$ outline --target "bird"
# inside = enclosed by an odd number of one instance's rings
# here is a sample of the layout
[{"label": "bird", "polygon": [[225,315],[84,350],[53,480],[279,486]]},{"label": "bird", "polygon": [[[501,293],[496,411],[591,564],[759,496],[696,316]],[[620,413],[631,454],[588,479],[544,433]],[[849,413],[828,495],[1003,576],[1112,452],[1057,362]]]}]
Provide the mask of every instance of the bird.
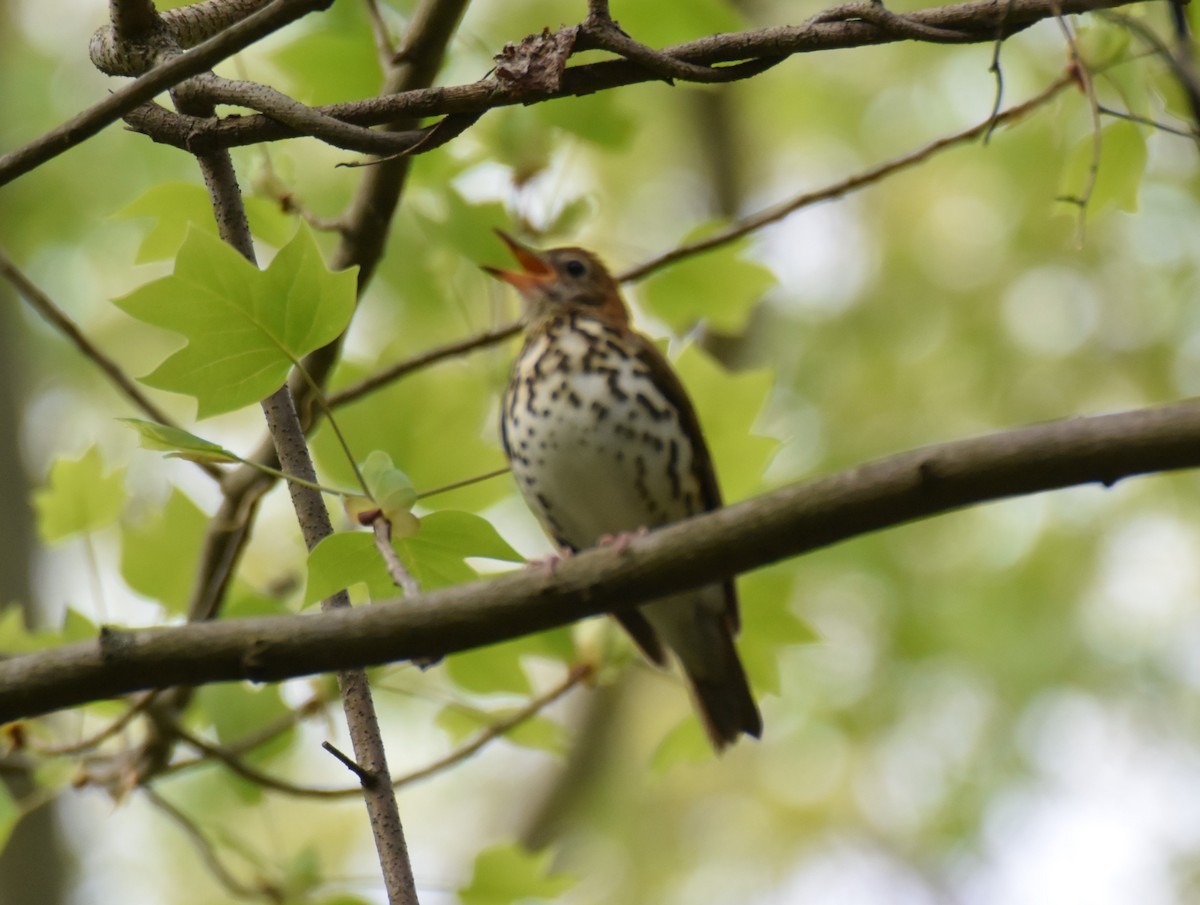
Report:
[{"label": "bird", "polygon": [[[594,253],[573,246],[537,251],[496,230],[522,269],[509,271],[484,265],[484,271],[516,288],[524,300],[524,343],[512,367],[501,405],[500,428],[502,444],[520,492],[539,522],[565,555],[607,542],[626,543],[631,535],[720,507],[722,500],[714,468],[697,414],[682,383],[658,347],[631,327],[629,311],[613,277]],[[613,613],[648,659],[665,668],[668,648],[681,664],[709,739],[718,752],[744,734],[760,738],[763,723],[733,640],[739,629],[738,599],[732,579]]]}]

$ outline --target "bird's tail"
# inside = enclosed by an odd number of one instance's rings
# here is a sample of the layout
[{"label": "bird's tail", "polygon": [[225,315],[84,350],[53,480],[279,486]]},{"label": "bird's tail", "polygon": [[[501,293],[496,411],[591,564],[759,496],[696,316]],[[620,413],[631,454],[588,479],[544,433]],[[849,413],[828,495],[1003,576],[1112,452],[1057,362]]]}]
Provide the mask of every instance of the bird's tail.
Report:
[{"label": "bird's tail", "polygon": [[[639,617],[655,642],[651,647],[661,655],[660,639],[678,658],[692,688],[699,715],[716,750],[720,751],[744,733],[757,738],[762,734],[762,720],[733,640],[737,627],[736,604],[731,585],[710,586],[655,602],[641,608]],[[639,638],[643,649],[651,649]]]},{"label": "bird's tail", "polygon": [[701,720],[713,745],[718,752],[735,741],[744,733],[758,739],[762,731],[762,718],[752,694],[745,673],[730,635],[724,632],[719,635],[724,649],[720,657],[721,668],[713,671],[711,663],[707,664],[702,673],[689,667],[686,661],[683,666],[692,688]]}]

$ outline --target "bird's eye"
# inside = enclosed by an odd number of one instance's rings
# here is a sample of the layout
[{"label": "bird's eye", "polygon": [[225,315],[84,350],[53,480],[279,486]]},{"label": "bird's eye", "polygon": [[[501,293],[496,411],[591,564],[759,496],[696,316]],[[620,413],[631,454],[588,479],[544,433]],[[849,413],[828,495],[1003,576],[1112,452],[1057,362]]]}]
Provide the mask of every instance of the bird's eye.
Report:
[{"label": "bird's eye", "polygon": [[584,276],[587,272],[587,266],[583,261],[577,258],[572,258],[567,261],[565,265],[565,270],[568,275],[574,278],[579,278]]}]

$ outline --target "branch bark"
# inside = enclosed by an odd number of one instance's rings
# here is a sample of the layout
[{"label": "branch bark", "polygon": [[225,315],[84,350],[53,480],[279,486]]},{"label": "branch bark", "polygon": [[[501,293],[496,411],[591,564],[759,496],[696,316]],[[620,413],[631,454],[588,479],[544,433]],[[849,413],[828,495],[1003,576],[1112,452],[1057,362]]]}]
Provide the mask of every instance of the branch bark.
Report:
[{"label": "branch bark", "polygon": [[[800,25],[771,27],[753,31],[720,34],[666,48],[658,53],[682,62],[703,66],[751,61],[779,60],[795,54],[914,40],[948,43],[947,34],[957,35],[954,43],[989,43],[1022,30],[1042,20],[1133,4],[1128,0],[971,0],[917,11],[902,17],[864,12],[872,5],[855,3],[829,9]],[[483,113],[495,108],[585,94],[663,79],[662,70],[626,59],[571,66],[564,70],[557,90],[532,93],[523,85],[486,78],[470,84],[403,91],[390,95],[316,108],[323,114],[359,126],[369,126],[409,117]],[[297,137],[301,134],[260,114],[219,120],[189,119],[147,105],[131,118],[131,127],[148,132],[154,140],[193,150],[237,146]],[[742,77],[755,76],[760,70],[751,66]],[[874,15],[871,22],[861,16]]]},{"label": "branch bark", "polygon": [[1060,421],[916,450],[783,489],[661,529],[631,542],[623,551],[603,547],[560,562],[552,576],[540,570],[522,571],[409,599],[314,615],[248,619],[133,631],[106,628],[98,639],[0,661],[0,723],[145,689],[245,679],[264,681],[466,650],[558,626],[606,611],[621,609],[875,531],[983,502],[1093,482],[1109,486],[1127,476],[1200,466],[1200,404],[1184,403],[1152,409]]},{"label": "branch bark", "polygon": [[0,157],[0,187],[12,180],[91,137],[132,110],[192,76],[210,69],[217,63],[310,12],[327,7],[333,0],[274,0],[269,5],[209,40],[157,67],[111,94],[99,103],[26,145]]}]

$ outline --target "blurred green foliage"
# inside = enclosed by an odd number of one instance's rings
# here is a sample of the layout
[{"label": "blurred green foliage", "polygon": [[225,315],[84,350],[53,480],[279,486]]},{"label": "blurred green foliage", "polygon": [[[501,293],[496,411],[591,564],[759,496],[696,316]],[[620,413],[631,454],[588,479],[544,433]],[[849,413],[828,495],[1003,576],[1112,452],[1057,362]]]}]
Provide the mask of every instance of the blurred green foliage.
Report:
[{"label": "blurred green foliage", "polygon": [[[1003,502],[866,537],[743,577],[743,658],[764,706],[765,738],[714,758],[705,747],[681,682],[642,665],[613,627],[601,621],[453,656],[423,673],[404,665],[376,672],[395,775],[434,761],[559,680],[572,662],[596,663],[599,678],[472,759],[400,794],[423,901],[510,902],[871,901],[1120,901],[1119,890],[1158,890],[1164,903],[1194,897],[1200,832],[1170,816],[1195,795],[1200,737],[1194,702],[1200,629],[1200,480],[1186,472]],[[1190,139],[1104,114],[1098,142],[1088,95],[1072,87],[1021,121],[831,202],[802,210],[732,247],[689,260],[626,288],[646,332],[690,340],[669,347],[702,415],[729,500],[910,448],[1043,420],[1152,405],[1200,393],[1200,168]],[[359,302],[332,385],[338,389],[425,350],[511,321],[517,302],[477,269],[505,259],[492,227],[594,248],[618,271],[753,212],[876,166],[989,117],[997,92],[990,45],[902,44],[796,56],[754,79],[716,88],[648,83],[577,99],[493,110],[449,146],[416,158],[383,263]],[[22,442],[45,540],[88,537],[41,551],[42,595],[68,604],[61,639],[83,638],[97,621],[149,624],[181,616],[217,495],[192,464],[144,451],[115,419],[137,413],[44,323],[22,309],[4,314],[21,339]],[[185,154],[114,127],[0,191],[0,245],[130,374],[145,375],[178,349],[178,339],[135,322],[108,300],[157,287],[138,315],[159,323],[194,300],[168,272],[190,226],[211,235],[199,175]],[[159,783],[244,877],[268,877],[295,902],[375,901],[376,875],[360,805],[275,795],[208,763]],[[498,468],[497,404],[515,342],[425,368],[335,412],[356,457],[383,449],[421,492]],[[64,16],[59,4],[23,0],[1,15],[0,79],[0,146],[16,147],[98,99],[113,86],[85,62],[86,38],[104,12]],[[281,487],[264,504],[226,616],[288,611],[357,577],[376,599],[394,594],[367,536],[346,524],[307,562]],[[429,587],[454,583],[548,548],[504,477],[438,496],[397,551]],[[318,104],[374,94],[380,74],[363,5],[341,3],[224,66]],[[133,792],[131,807],[87,813],[93,869],[115,890],[134,875],[155,902],[233,902],[175,830]],[[273,191],[325,218],[345,209],[364,172],[333,167],[352,155],[301,139],[235,152],[264,266],[296,230]],[[1072,19],[1099,105],[1186,130],[1189,111],[1172,71],[1117,24]],[[631,35],[657,47],[729,30],[799,22],[821,8],[771,0],[614,3],[612,12]],[[578,1],[476,2],[449,49],[442,85],[481,78],[504,43],[583,16]],[[229,746],[330,692],[326,678],[261,689],[233,684],[201,689],[186,716],[194,730]],[[342,738],[335,706],[330,721],[303,720],[246,754],[256,768],[322,789],[351,781],[318,742]],[[1045,21],[1002,45],[1003,106],[1034,96],[1064,71],[1070,55],[1058,24]],[[254,406],[205,421],[201,435],[245,455],[262,434]],[[27,731],[49,745],[102,727],[122,710],[104,702],[84,709],[83,724],[34,723]],[[351,487],[354,474],[326,424],[313,439],[321,481]],[[8,613],[0,624],[5,652],[48,645]],[[194,402],[161,391],[154,397],[190,429]],[[0,798],[0,836],[31,805]],[[1166,12],[1141,5],[1127,12],[1167,35]],[[401,32],[414,4],[384,4],[384,18]],[[555,854],[521,852],[515,838],[553,839]],[[1100,847],[1086,827],[1110,830]]]}]

